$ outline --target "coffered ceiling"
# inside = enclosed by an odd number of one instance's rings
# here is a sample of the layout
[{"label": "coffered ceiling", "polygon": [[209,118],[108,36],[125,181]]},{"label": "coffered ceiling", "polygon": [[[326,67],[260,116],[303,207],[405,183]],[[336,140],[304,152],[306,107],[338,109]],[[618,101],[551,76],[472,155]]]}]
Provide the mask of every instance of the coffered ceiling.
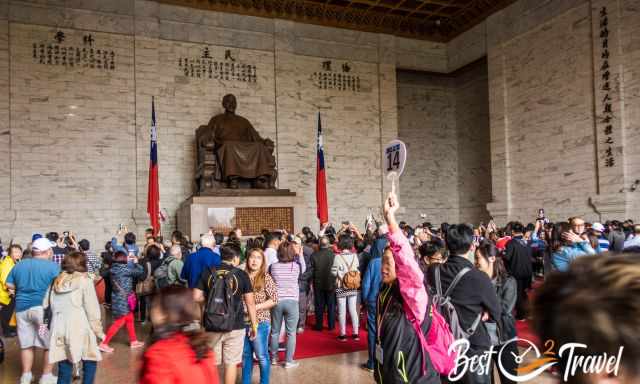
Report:
[{"label": "coffered ceiling", "polygon": [[405,37],[444,42],[448,41],[477,24],[496,11],[514,2],[514,0],[156,0],[158,2],[217,11],[264,17],[285,19],[300,22],[372,32],[386,33]]}]

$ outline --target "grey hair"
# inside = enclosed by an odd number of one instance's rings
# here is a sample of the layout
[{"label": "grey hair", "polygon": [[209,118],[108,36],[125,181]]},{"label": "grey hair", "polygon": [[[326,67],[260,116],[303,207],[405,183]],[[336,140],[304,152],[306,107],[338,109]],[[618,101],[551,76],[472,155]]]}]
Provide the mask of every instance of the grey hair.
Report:
[{"label": "grey hair", "polygon": [[207,234],[201,235],[200,242],[203,247],[207,247],[211,248],[215,247],[216,243],[215,238],[213,235]]}]

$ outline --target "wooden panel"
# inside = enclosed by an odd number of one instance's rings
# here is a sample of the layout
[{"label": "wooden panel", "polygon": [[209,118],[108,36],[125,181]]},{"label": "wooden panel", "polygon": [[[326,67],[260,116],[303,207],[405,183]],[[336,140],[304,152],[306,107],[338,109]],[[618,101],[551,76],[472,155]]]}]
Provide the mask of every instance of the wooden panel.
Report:
[{"label": "wooden panel", "polygon": [[271,230],[278,229],[286,229],[289,233],[293,233],[294,223],[294,211],[292,207],[274,207],[262,208],[259,207],[255,208],[236,208],[236,214],[235,216],[236,226],[240,227],[244,235],[249,236],[255,236],[261,234],[262,229],[267,229]]}]

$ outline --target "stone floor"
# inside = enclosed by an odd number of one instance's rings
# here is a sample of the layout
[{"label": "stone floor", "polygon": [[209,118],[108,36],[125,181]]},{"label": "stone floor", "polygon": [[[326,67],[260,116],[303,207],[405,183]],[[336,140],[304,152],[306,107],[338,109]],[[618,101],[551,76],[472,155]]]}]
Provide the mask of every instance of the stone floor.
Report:
[{"label": "stone floor", "polygon": [[[372,375],[358,368],[359,364],[366,360],[366,352],[351,353],[300,360],[300,366],[294,369],[286,370],[280,367],[273,367],[271,377],[271,383],[280,384],[313,384],[317,383],[346,384],[373,383]],[[115,384],[136,383],[136,372],[140,351],[131,351],[126,344],[125,331],[117,335],[112,344],[116,349],[115,354],[105,355],[103,360],[99,363],[96,384]],[[19,351],[16,338],[5,339],[6,349],[5,362],[0,365],[0,384],[17,383],[20,375],[20,368]],[[550,375],[544,375],[528,382],[532,384],[549,384],[555,382]],[[38,377],[41,370],[41,354],[36,359],[34,374]],[[254,369],[254,383],[258,382],[258,369]],[[139,331],[138,335],[142,339],[143,331]]]}]

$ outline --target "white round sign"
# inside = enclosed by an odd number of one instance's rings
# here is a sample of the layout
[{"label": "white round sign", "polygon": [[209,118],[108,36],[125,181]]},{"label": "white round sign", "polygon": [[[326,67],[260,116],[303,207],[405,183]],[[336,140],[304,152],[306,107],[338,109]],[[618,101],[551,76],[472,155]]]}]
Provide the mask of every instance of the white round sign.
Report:
[{"label": "white round sign", "polygon": [[385,146],[383,153],[384,166],[384,170],[388,178],[392,173],[395,173],[395,177],[400,177],[403,173],[406,161],[407,154],[406,149],[406,145],[402,141],[398,140],[393,140]]}]

